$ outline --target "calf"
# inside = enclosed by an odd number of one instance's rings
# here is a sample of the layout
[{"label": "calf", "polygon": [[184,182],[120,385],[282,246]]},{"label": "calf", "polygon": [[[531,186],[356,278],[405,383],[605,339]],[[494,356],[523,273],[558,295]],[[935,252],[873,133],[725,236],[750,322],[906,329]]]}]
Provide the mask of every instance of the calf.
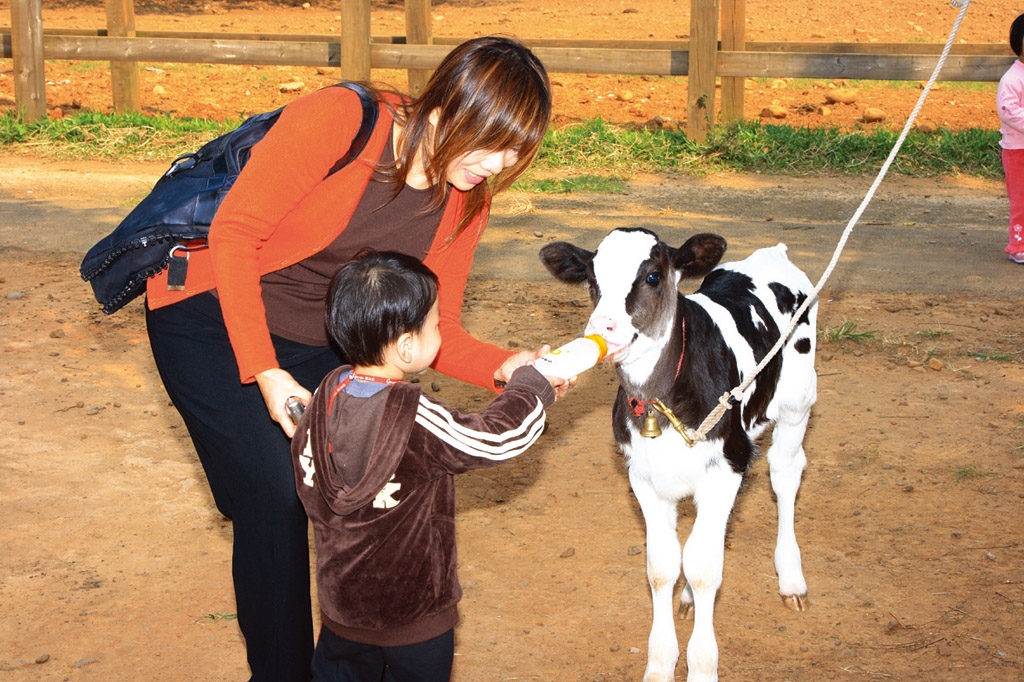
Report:
[{"label": "calf", "polygon": [[[807,277],[787,259],[785,244],[758,250],[745,260],[716,267],[726,248],[725,239],[713,234],[698,234],[674,249],[643,228],[614,229],[593,253],[565,242],[550,243],[539,252],[545,267],[562,282],[588,285],[595,308],[585,331],[606,338],[620,384],[613,411],[614,435],[627,460],[629,479],[646,523],[648,577],[654,603],[644,682],[672,681],[679,653],[672,612],[672,593],[682,567],[686,580],[680,599],[680,613],[695,620],[686,655],[689,682],[717,680],[718,650],[713,628],[714,601],[722,580],[726,526],[744,475],[758,451],[754,441],[770,423],[775,423],[767,458],[778,509],[778,535],[774,558],[780,593],[786,606],[800,612],[806,607],[806,588],[794,526],[794,504],[806,459],[802,443],[816,394],[815,351],[816,303],[808,308],[784,346],[716,426],[690,446],[651,405],[660,398],[685,426],[695,429],[716,406],[721,396],[739,385],[771,349],[813,289]],[[676,528],[678,501],[692,495],[697,513],[690,536],[681,550]],[[683,277],[706,277],[696,293],[683,297],[676,288]],[[652,415],[659,420],[660,436],[642,426]]]}]

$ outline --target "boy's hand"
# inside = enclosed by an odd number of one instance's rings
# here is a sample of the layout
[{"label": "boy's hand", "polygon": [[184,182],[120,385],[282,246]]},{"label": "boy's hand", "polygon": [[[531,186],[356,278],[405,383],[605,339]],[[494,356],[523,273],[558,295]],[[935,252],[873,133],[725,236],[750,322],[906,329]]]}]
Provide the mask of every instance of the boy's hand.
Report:
[{"label": "boy's hand", "polygon": [[272,368],[256,375],[256,382],[262,394],[271,418],[279,424],[290,439],[297,429],[286,408],[287,399],[293,396],[298,398],[305,406],[311,398],[311,393],[302,386],[285,370],[278,368]]},{"label": "boy's hand", "polygon": [[573,376],[566,380],[558,377],[553,377],[544,375],[554,390],[556,400],[565,396],[570,388],[572,388],[577,383],[577,377]]}]

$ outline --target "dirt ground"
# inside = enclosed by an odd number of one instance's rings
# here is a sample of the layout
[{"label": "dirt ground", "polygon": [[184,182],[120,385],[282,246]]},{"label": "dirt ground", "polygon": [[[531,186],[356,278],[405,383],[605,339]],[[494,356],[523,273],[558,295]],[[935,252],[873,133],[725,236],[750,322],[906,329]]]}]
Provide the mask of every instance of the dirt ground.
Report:
[{"label": "dirt ground", "polygon": [[[1024,314],[1018,302],[1024,270],[1003,258],[1005,195],[998,183],[956,179],[920,180],[889,178],[821,298],[818,401],[805,445],[810,459],[797,505],[797,532],[803,551],[811,609],[798,615],[782,607],[772,566],[776,515],[763,460],[751,470],[728,530],[725,577],[715,616],[723,680],[1019,680],[1024,678],[1024,553]],[[168,403],[149,355],[139,301],[113,316],[103,316],[76,271],[84,249],[112,228],[166,165],[74,163],[0,156],[0,453],[0,672],[10,681],[247,679],[230,582],[231,525],[217,514],[181,420]],[[534,449],[504,466],[458,479],[460,574],[465,589],[454,676],[456,681],[624,682],[642,677],[650,612],[644,562],[643,523],[610,432],[609,417],[615,382],[611,367],[598,367],[551,409],[548,431]],[[518,194],[499,199],[468,290],[465,320],[473,334],[515,349],[560,342],[579,334],[589,311],[585,293],[545,279],[534,256],[544,241],[567,238],[592,247],[611,226],[644,224],[676,243],[697,230],[713,229],[730,239],[729,259],[784,240],[794,261],[816,279],[869,179],[718,176],[638,179],[625,195],[559,197]],[[435,10],[435,31],[461,35],[499,30],[527,34],[516,21],[541,18],[550,37],[612,25],[621,36],[667,38],[685,31],[688,2],[601,1],[580,7],[552,1],[541,4],[441,4]],[[749,38],[838,39],[940,40],[953,17],[944,2],[848,4],[826,8],[748,1]],[[332,22],[337,10],[213,5],[176,18],[187,26],[301,32]],[[966,41],[997,40],[1013,14],[1007,3],[975,1],[964,28]],[[159,106],[196,116],[224,98],[218,78],[209,73]],[[478,410],[489,395],[443,376],[427,375],[423,383],[452,405]],[[991,91],[970,109],[959,104],[940,108],[949,119],[992,127]],[[101,25],[100,9],[46,5],[43,20],[59,15],[67,25]],[[587,107],[559,109],[569,118],[593,107],[628,119],[628,104],[592,97]],[[375,4],[381,34],[400,32],[400,9]],[[609,89],[604,80],[579,78],[561,92]],[[81,90],[81,103],[103,109],[102,91]],[[139,27],[159,20],[154,6],[140,5]],[[695,512],[685,502],[679,527],[684,537]],[[282,96],[269,92],[252,110],[266,109]],[[185,67],[163,65],[173,84]],[[679,620],[677,630],[684,644],[691,624]]]},{"label": "dirt ground", "polygon": [[[689,38],[689,0],[595,0],[582,6],[574,0],[451,0],[434,4],[432,28],[435,36],[468,37],[498,33],[524,38],[669,40]],[[747,0],[747,41],[857,42],[924,42],[944,44],[959,11],[946,0],[915,0],[899,3],[883,0],[825,3],[808,0]],[[141,99],[144,112],[225,119],[276,108],[300,94],[336,81],[334,69],[303,67],[202,66],[166,63],[141,64]],[[746,118],[757,118],[765,107],[775,104],[786,110],[785,124],[850,128],[881,125],[901,129],[917,100],[923,82],[886,87],[865,81],[857,82],[853,103],[828,104],[827,91],[849,85],[842,80],[749,79],[745,101]],[[341,26],[338,2],[274,3],[264,1],[136,0],[138,30],[337,34]],[[686,124],[686,78],[552,73],[557,126],[598,116],[610,122],[642,124],[659,116],[664,122]],[[110,110],[109,67],[105,62],[47,62],[47,101],[53,115],[80,109]],[[918,119],[946,128],[999,127],[994,105],[995,84],[939,83]],[[974,0],[958,33],[957,42],[1005,44],[1009,25],[1020,9],[1008,0]],[[42,15],[44,28],[103,28],[106,24],[102,1],[46,0]],[[373,35],[404,35],[404,8],[398,0],[372,0],[371,27]],[[0,106],[12,106],[14,86],[10,60],[0,60]],[[404,71],[374,70],[372,77],[404,89],[406,83]],[[860,123],[866,107],[881,108],[887,116],[882,123]],[[0,0],[0,23],[8,23],[10,0]],[[281,84],[304,83],[304,88],[284,95]]]}]

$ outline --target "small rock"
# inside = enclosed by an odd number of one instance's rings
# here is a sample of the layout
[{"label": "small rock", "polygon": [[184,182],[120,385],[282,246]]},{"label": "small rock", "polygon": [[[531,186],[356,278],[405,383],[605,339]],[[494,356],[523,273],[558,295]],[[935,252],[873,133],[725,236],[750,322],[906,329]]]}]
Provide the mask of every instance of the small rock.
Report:
[{"label": "small rock", "polygon": [[153,94],[161,97],[166,95],[166,90],[162,85],[157,85],[153,87],[152,92]]},{"label": "small rock", "polygon": [[917,361],[912,360],[908,360],[907,363],[907,367],[912,368],[917,368],[922,366],[922,363]]},{"label": "small rock", "polygon": [[914,126],[920,131],[927,134],[933,133],[937,130],[937,126],[933,122],[924,120],[926,121],[918,121]]},{"label": "small rock", "polygon": [[41,664],[45,663],[49,661],[51,656],[47,653],[48,654],[42,654],[36,657],[35,662],[37,664]]},{"label": "small rock", "polygon": [[560,558],[568,558],[574,556],[575,552],[575,547],[569,547],[560,554]]},{"label": "small rock", "polygon": [[641,650],[637,647],[630,647],[629,649],[629,653],[633,654],[637,654],[641,653]]},{"label": "small rock", "polygon": [[928,362],[928,367],[933,370],[938,371],[944,368],[944,363],[937,358],[931,358]]},{"label": "small rock", "polygon": [[544,233],[540,231],[536,231],[532,234],[537,238],[543,238],[544,234]]},{"label": "small rock", "polygon": [[633,100],[634,96],[633,92],[629,90],[624,90],[617,94],[618,99],[622,101],[626,101],[627,102]]},{"label": "small rock", "polygon": [[885,111],[881,109],[873,107],[869,107],[864,109],[862,116],[862,121],[870,123],[877,123],[885,120],[887,115]]},{"label": "small rock", "polygon": [[779,105],[770,105],[762,108],[760,115],[762,118],[783,119],[787,117],[787,112],[785,108]]},{"label": "small rock", "polygon": [[631,556],[635,556],[643,553],[643,549],[638,546],[630,546],[627,550],[627,555]]},{"label": "small rock", "polygon": [[56,329],[49,332],[49,337],[55,339],[65,338],[66,334],[63,329]]},{"label": "small rock", "polygon": [[436,382],[431,382],[430,386],[432,391],[435,392],[439,392],[441,389],[440,385]]},{"label": "small rock", "polygon": [[279,91],[282,93],[298,92],[304,89],[305,85],[302,81],[293,81],[292,82],[284,83],[279,85]]},{"label": "small rock", "polygon": [[20,299],[26,297],[26,292],[14,291],[16,292],[9,292],[6,296],[7,299],[12,300]]},{"label": "small rock", "polygon": [[856,90],[845,88],[836,88],[825,93],[826,102],[830,104],[852,104],[856,102],[857,94]]}]

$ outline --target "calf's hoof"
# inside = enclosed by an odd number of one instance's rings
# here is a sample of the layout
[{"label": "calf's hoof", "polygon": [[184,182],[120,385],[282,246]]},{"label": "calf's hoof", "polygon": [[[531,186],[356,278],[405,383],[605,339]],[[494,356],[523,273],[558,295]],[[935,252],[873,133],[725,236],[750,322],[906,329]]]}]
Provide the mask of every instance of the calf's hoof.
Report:
[{"label": "calf's hoof", "polygon": [[806,611],[808,606],[806,593],[803,595],[788,595],[782,596],[782,601],[786,607],[793,611],[800,612]]}]

